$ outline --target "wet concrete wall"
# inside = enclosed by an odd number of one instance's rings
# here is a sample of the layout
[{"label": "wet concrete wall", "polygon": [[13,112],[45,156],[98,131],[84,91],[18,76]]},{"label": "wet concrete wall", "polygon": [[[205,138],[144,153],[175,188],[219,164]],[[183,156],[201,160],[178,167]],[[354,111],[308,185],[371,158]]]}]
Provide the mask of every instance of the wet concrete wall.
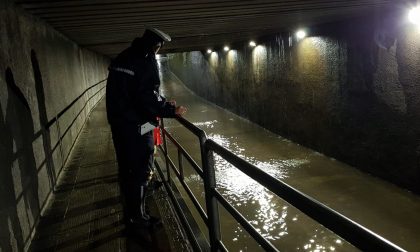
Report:
[{"label": "wet concrete wall", "polygon": [[420,134],[420,33],[417,28],[403,22],[398,22],[403,18],[393,13],[384,15],[316,27],[312,27],[307,38],[299,40],[287,33],[275,35],[259,40],[260,47],[250,48],[247,42],[231,45],[232,50],[226,53],[220,48],[211,54],[204,52],[194,52],[168,55],[171,69],[188,87],[199,95],[270,130],[304,145],[348,163],[376,176],[381,177],[414,191],[420,192],[419,144]]},{"label": "wet concrete wall", "polygon": [[88,91],[61,116],[57,117],[61,112],[90,86],[106,78],[108,59],[86,50],[80,48],[74,43],[41,21],[34,18],[15,6],[9,1],[0,1],[0,177],[0,251],[22,251],[28,248],[37,223],[66,160],[80,130],[89,112],[104,93],[104,90],[98,91],[106,83],[101,83]]}]

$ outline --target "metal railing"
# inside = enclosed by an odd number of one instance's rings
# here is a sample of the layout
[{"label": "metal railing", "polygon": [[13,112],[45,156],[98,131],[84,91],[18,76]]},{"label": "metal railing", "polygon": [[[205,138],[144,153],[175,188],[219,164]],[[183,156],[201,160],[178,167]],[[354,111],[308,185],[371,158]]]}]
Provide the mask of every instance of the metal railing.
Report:
[{"label": "metal railing", "polygon": [[[163,119],[161,123],[163,138],[163,145],[160,149],[164,156],[166,165],[166,179],[159,165],[158,170],[177,213],[192,245],[194,251],[228,251],[221,238],[218,203],[222,205],[266,251],[280,251],[274,245],[260,234],[238,210],[234,208],[216,188],[216,181],[213,154],[217,154],[241,171],[284,200],[356,247],[364,251],[406,251],[401,248],[323,204],[266,173],[257,167],[246,161],[212,140],[207,138],[206,133],[182,117],[177,117],[178,121],[198,138],[200,146],[202,167],[199,166],[181,144],[165,129]],[[173,171],[195,207],[208,229],[209,241],[206,247],[198,242],[174,194],[171,190],[171,169]],[[204,181],[206,209],[203,209],[191,190],[184,180],[184,168],[183,163],[184,157]],[[169,155],[167,143],[167,138],[177,148],[178,158],[178,168]]]}]

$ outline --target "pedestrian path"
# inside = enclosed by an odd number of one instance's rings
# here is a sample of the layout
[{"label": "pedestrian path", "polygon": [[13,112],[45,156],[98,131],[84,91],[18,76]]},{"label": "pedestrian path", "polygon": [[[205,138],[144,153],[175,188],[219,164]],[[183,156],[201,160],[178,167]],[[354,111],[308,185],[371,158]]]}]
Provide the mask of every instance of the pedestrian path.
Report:
[{"label": "pedestrian path", "polygon": [[[122,209],[117,178],[117,166],[114,151],[111,132],[106,119],[105,102],[103,99],[92,112],[77,141],[67,164],[64,169],[52,198],[45,213],[42,217],[31,247],[30,251],[174,251],[174,236],[168,237],[167,233],[173,233],[164,228],[154,231],[142,230],[137,234],[126,237],[122,220]],[[149,197],[150,210],[152,214],[159,215],[159,210],[153,200],[154,197]],[[158,205],[162,205],[166,202],[165,195],[161,192]],[[166,211],[165,215],[169,215],[170,211]]]}]

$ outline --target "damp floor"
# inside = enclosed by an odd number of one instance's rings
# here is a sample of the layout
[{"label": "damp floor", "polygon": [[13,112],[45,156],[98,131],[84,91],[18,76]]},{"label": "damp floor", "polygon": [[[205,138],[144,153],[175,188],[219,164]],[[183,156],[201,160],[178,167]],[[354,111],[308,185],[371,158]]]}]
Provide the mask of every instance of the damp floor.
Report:
[{"label": "damp floor", "polygon": [[161,190],[148,198],[149,207],[152,215],[158,216],[167,215],[163,219],[164,226],[157,230],[140,230],[135,234],[127,236],[124,231],[125,227],[122,222],[122,208],[117,178],[117,165],[113,145],[111,132],[106,119],[105,103],[103,99],[92,112],[77,140],[67,163],[59,178],[58,183],[46,209],[41,218],[37,231],[30,247],[30,251],[168,251],[185,250],[179,245],[182,238],[178,235],[174,235],[177,231],[173,219],[169,218],[170,211],[165,193]]}]

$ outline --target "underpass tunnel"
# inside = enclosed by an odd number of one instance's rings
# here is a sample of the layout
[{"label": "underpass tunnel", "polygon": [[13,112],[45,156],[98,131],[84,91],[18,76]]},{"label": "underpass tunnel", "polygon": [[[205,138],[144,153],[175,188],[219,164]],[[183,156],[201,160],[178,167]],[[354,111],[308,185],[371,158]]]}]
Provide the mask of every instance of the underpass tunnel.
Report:
[{"label": "underpass tunnel", "polygon": [[[118,196],[116,164],[110,131],[106,122],[104,99],[108,67],[114,58],[148,27],[156,27],[171,35],[172,41],[164,44],[157,56],[161,71],[162,91],[172,98],[184,101],[191,112],[186,118],[205,127],[219,121],[220,131],[211,135],[223,142],[239,129],[232,126],[240,119],[210,119],[212,115],[191,97],[198,97],[270,132],[270,136],[242,135],[248,142],[231,142],[229,146],[260,154],[254,161],[265,156],[275,159],[260,141],[276,137],[311,150],[307,156],[321,155],[379,183],[372,195],[388,194],[377,205],[395,196],[402,207],[401,211],[385,210],[389,222],[383,223],[374,217],[360,218],[378,232],[389,233],[389,225],[396,225],[396,238],[384,236],[403,248],[413,252],[419,244],[407,234],[419,231],[413,227],[420,219],[414,214],[419,208],[420,176],[420,4],[416,0],[288,1],[192,1],[2,0],[0,6],[0,196],[0,251],[77,250],[130,250],[120,226],[121,212]],[[329,187],[328,183],[339,184],[332,175],[324,180],[322,176],[336,172],[303,162],[296,173],[302,176],[283,178],[298,188],[338,208],[343,207],[351,216],[353,209],[347,201],[363,193],[356,188],[371,188],[363,179],[352,185]],[[175,247],[168,230],[151,236],[148,242],[135,246],[131,250],[159,251],[187,249],[181,245]],[[368,211],[379,211],[366,197],[354,204]],[[249,245],[236,245],[235,241],[246,242],[245,236],[232,236],[231,250],[244,250]],[[346,246],[334,244],[324,250],[348,251]],[[406,212],[413,222],[391,217]],[[270,140],[265,140],[286,153],[291,151]],[[284,238],[289,250],[297,249],[294,243]],[[340,198],[338,192],[349,193],[353,196]],[[316,247],[305,247],[309,242],[298,247],[315,251]],[[160,238],[165,241],[162,246],[155,245]],[[247,124],[236,123],[250,132]],[[154,209],[164,204],[158,200]],[[290,160],[305,160],[300,156]],[[334,205],[341,200],[343,205]]]}]

